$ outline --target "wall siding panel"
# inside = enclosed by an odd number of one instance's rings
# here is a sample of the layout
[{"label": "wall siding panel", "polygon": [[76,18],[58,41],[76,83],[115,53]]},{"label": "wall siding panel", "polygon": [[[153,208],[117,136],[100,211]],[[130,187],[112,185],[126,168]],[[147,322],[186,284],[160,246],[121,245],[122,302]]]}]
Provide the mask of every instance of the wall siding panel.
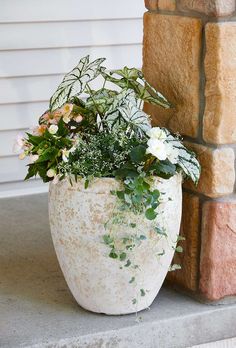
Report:
[{"label": "wall siding panel", "polygon": [[49,98],[66,72],[73,68],[81,57],[90,54],[92,58],[107,57],[107,69],[115,69],[125,65],[141,67],[142,61],[142,17],[144,10],[143,0],[124,0],[116,1],[98,0],[94,1],[94,6],[81,0],[38,0],[1,0],[0,27],[0,112],[1,116],[0,131],[0,197],[27,192],[41,192],[45,186],[38,180],[23,181],[26,171],[27,161],[20,161],[12,151],[14,139],[16,134],[32,127],[37,123],[38,118],[47,108]]}]

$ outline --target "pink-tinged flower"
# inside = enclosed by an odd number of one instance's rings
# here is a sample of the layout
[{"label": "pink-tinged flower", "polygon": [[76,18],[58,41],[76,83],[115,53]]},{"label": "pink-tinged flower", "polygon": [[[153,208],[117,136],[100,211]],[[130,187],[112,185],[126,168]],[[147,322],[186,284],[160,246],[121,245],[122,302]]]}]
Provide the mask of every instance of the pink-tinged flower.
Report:
[{"label": "pink-tinged flower", "polygon": [[66,123],[69,123],[71,119],[72,116],[71,113],[73,109],[73,104],[66,103],[63,107],[58,110],[62,113],[63,117],[63,121]]},{"label": "pink-tinged flower", "polygon": [[36,154],[34,155],[31,154],[29,157],[29,163],[31,164],[37,161],[39,157],[40,156]]},{"label": "pink-tinged flower", "polygon": [[60,110],[58,110],[52,113],[50,112],[47,112],[40,118],[48,124],[58,124],[59,121],[62,116],[62,114]]},{"label": "pink-tinged flower", "polygon": [[46,173],[49,178],[52,178],[56,176],[56,172],[55,169],[52,168],[48,170],[47,173]]},{"label": "pink-tinged flower", "polygon": [[13,146],[13,152],[16,153],[20,153],[18,152],[22,150],[23,149],[24,149],[25,144],[25,140],[23,134],[19,134],[21,133],[17,134],[14,145]]},{"label": "pink-tinged flower", "polygon": [[39,126],[34,128],[33,130],[33,134],[35,135],[42,136],[47,128],[47,126],[42,124],[43,125],[39,125]]},{"label": "pink-tinged flower", "polygon": [[58,127],[59,126],[55,125],[52,124],[48,129],[49,133],[53,135],[57,133],[58,129]]},{"label": "pink-tinged flower", "polygon": [[78,115],[75,119],[76,122],[78,123],[82,122],[83,118],[82,115]]},{"label": "pink-tinged flower", "polygon": [[47,122],[49,121],[50,117],[50,113],[46,112],[46,113],[42,115],[41,119]]},{"label": "pink-tinged flower", "polygon": [[25,152],[24,152],[22,153],[17,157],[21,160],[23,160],[26,156]]}]

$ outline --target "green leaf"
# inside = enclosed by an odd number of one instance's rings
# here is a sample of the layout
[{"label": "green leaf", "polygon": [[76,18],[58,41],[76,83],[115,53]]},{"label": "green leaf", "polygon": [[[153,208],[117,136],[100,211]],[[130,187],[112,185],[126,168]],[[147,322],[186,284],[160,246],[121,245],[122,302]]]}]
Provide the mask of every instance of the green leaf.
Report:
[{"label": "green leaf", "polygon": [[165,231],[158,227],[155,227],[154,230],[156,233],[164,236],[167,237],[167,235]]},{"label": "green leaf", "polygon": [[132,148],[129,155],[132,161],[136,163],[140,163],[144,161],[145,156],[146,152],[146,146],[141,144],[137,146],[133,148]]},{"label": "green leaf", "polygon": [[120,260],[123,261],[126,259],[127,255],[125,252],[122,252],[119,256]]},{"label": "green leaf", "polygon": [[141,240],[146,240],[147,239],[145,235],[140,235],[139,238]]},{"label": "green leaf", "polygon": [[62,137],[64,137],[69,134],[69,131],[65,124],[63,120],[63,118],[60,118],[59,122],[58,123],[58,130],[57,134]]},{"label": "green leaf", "polygon": [[25,178],[23,179],[26,180],[27,180],[34,176],[36,176],[38,171],[37,168],[38,167],[34,164],[30,164],[28,167],[28,172]]},{"label": "green leaf", "polygon": [[165,250],[163,248],[162,252],[161,252],[156,255],[161,256],[165,255]]},{"label": "green leaf", "polygon": [[43,152],[39,157],[39,160],[38,158],[37,163],[44,162],[49,160],[53,160],[58,154],[58,149],[54,148],[56,147],[51,147],[49,148],[48,148],[44,151]]},{"label": "green leaf", "polygon": [[156,218],[157,214],[153,208],[149,208],[145,211],[145,215],[148,220],[154,220]]},{"label": "green leaf", "polygon": [[28,137],[29,142],[33,145],[35,146],[39,145],[43,140],[44,142],[44,137],[42,136],[36,136],[29,133],[26,133]]},{"label": "green leaf", "polygon": [[130,280],[129,282],[130,284],[134,282],[135,281],[135,277],[133,276]]},{"label": "green leaf", "polygon": [[89,179],[87,178],[86,177],[84,185],[85,189],[87,189],[89,185]]},{"label": "green leaf", "polygon": [[181,246],[177,246],[175,249],[176,252],[182,253],[183,251],[183,247]]},{"label": "green leaf", "polygon": [[144,289],[140,289],[141,296],[145,296],[146,294],[145,290]]},{"label": "green leaf", "polygon": [[123,179],[129,177],[131,178],[139,176],[138,175],[137,170],[134,165],[127,163],[123,165],[124,166],[114,171],[114,176],[120,179]]},{"label": "green leaf", "polygon": [[168,160],[163,160],[165,161],[156,161],[149,167],[149,171],[154,171],[155,174],[159,176],[167,179],[176,174],[176,166],[173,164]]},{"label": "green leaf", "polygon": [[89,55],[84,57],[79,61],[78,65],[67,74],[65,76],[50,100],[50,110],[53,111],[59,108],[73,97],[81,94],[84,90],[88,82],[96,78],[103,69],[101,65],[105,58],[100,58],[90,63]]},{"label": "green leaf", "polygon": [[137,303],[137,299],[133,299],[132,302],[132,304],[136,304]]},{"label": "green leaf", "polygon": [[128,259],[125,265],[123,266],[128,267],[131,265],[131,261]]},{"label": "green leaf", "polygon": [[110,258],[117,259],[118,257],[117,253],[112,250],[109,255]]},{"label": "green leaf", "polygon": [[106,234],[107,235],[103,235],[103,239],[104,243],[108,245],[112,244],[114,240],[113,239],[110,235]]}]

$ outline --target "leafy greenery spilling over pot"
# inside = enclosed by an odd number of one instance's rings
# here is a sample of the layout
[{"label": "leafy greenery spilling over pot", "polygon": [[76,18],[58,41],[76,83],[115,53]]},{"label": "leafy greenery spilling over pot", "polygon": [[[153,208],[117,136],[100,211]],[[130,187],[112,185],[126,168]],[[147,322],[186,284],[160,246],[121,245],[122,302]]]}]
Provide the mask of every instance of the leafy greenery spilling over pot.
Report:
[{"label": "leafy greenery spilling over pot", "polygon": [[[16,150],[23,149],[19,157],[29,156],[28,172],[26,179],[39,175],[46,182],[51,181],[55,184],[67,177],[71,183],[85,177],[85,186],[89,185],[89,181],[96,177],[112,177],[123,181],[123,189],[111,193],[117,196],[118,207],[112,219],[113,224],[120,222],[125,211],[132,211],[135,215],[144,214],[148,220],[155,220],[161,199],[161,192],[152,189],[151,180],[154,175],[167,179],[179,172],[197,183],[200,175],[200,167],[194,153],[185,148],[178,135],[173,135],[166,128],[152,127],[150,117],[142,110],[143,102],[154,104],[166,108],[171,107],[170,103],[146,81],[141,70],[125,67],[121,70],[108,71],[102,65],[105,59],[101,58],[91,62],[88,55],[80,60],[78,65],[66,75],[50,100],[49,109],[40,117],[38,126],[23,137],[18,136],[16,144]],[[134,234],[121,241],[125,247],[121,250],[116,249],[113,235],[106,233],[103,241],[109,248],[109,257],[123,261],[125,267],[132,267],[131,262],[127,254],[146,237]],[[161,230],[157,225],[154,229],[158,235],[165,235],[169,232]]]}]

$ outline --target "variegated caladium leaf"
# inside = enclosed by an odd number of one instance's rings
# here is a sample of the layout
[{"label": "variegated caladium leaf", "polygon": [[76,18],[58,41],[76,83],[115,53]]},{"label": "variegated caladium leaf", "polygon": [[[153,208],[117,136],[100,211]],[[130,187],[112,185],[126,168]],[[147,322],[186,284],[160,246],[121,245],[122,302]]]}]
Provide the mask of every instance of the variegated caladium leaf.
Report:
[{"label": "variegated caladium leaf", "polygon": [[96,78],[104,68],[100,66],[105,59],[106,58],[100,58],[90,63],[89,55],[84,57],[79,61],[78,65],[67,74],[66,74],[61,83],[58,87],[56,91],[51,98],[49,106],[51,111],[53,111],[61,107],[65,103],[69,101],[72,97],[80,95],[84,90],[88,82]]},{"label": "variegated caladium leaf", "polygon": [[151,129],[151,124],[150,120],[148,116],[145,112],[141,110],[135,105],[130,101],[126,101],[122,106],[118,107],[118,109],[121,114],[123,118],[127,123],[130,128],[137,131],[138,132],[140,136],[145,135],[147,131]]},{"label": "variegated caladium leaf", "polygon": [[181,142],[178,138],[173,137],[171,134],[167,129],[162,129],[166,132],[167,136],[167,142],[169,142],[173,147],[178,149],[178,164],[186,175],[188,177],[192,179],[195,184],[197,184],[200,176],[201,171],[201,167],[196,157],[195,153],[186,148]]},{"label": "variegated caladium leaf", "polygon": [[100,114],[104,114],[108,111],[114,100],[114,98],[119,93],[116,91],[111,90],[104,88],[103,88],[96,91],[91,90],[90,93],[90,97],[87,98],[86,103],[86,108],[90,110],[96,114],[98,113]]},{"label": "variegated caladium leaf", "polygon": [[[107,80],[117,85],[123,89],[131,89],[136,93],[137,98],[149,103],[153,104],[158,105],[164,108],[170,108],[171,105],[164,96],[148,83],[145,79],[143,73],[139,70],[135,68],[129,68],[125,67],[124,69],[120,70],[114,70],[109,73],[105,72],[102,73],[103,77]],[[112,75],[122,76],[121,78],[117,78]]]},{"label": "variegated caladium leaf", "polygon": [[150,119],[146,113],[137,107],[137,100],[134,91],[130,89],[124,90],[119,94],[115,98],[113,103],[105,116],[105,119],[111,129],[119,125],[125,124],[131,129],[137,131],[139,136],[143,136],[151,127]]}]

